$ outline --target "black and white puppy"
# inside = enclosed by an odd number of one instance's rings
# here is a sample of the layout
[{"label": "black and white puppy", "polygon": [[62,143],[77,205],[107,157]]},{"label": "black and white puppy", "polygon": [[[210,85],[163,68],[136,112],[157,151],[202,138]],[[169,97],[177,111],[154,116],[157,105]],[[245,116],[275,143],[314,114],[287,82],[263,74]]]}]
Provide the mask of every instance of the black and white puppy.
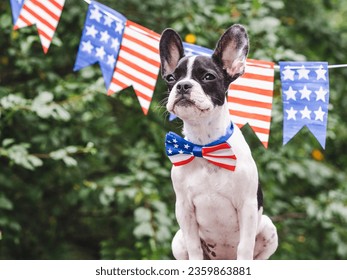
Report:
[{"label": "black and white puppy", "polygon": [[[256,165],[252,157],[250,149],[239,129],[234,125],[234,132],[227,141],[232,148],[237,159],[235,171],[219,167],[202,158],[196,158],[187,164],[180,166],[173,166],[171,175],[176,198],[176,216],[180,228],[172,242],[173,255],[177,259],[268,259],[276,250],[278,243],[276,228],[268,217],[262,214],[263,210],[261,189],[258,188],[258,175]],[[226,134],[231,122],[226,99],[226,94],[229,84],[243,74],[249,46],[247,33],[244,27],[240,25],[233,25],[220,37],[212,57],[200,56],[184,56],[184,50],[180,36],[173,29],[166,29],[162,34],[160,42],[160,51],[162,76],[168,85],[169,95],[166,109],[183,120],[183,133],[186,140],[198,145],[205,145],[217,140]]]}]

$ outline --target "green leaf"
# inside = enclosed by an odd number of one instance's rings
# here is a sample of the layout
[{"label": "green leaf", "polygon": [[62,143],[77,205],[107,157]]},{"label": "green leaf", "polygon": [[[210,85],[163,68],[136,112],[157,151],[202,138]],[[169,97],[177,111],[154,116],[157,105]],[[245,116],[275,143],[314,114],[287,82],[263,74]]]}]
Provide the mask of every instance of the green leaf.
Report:
[{"label": "green leaf", "polygon": [[142,207],[140,207],[136,209],[134,213],[135,218],[135,222],[138,223],[149,222],[151,220],[152,214],[150,210],[146,208]]},{"label": "green leaf", "polygon": [[154,231],[150,223],[148,222],[144,222],[135,227],[133,234],[134,234],[136,238],[149,237],[153,237],[154,235]]},{"label": "green leaf", "polygon": [[13,208],[13,204],[9,199],[2,195],[0,197],[0,208],[3,209],[8,210],[12,210]]},{"label": "green leaf", "polygon": [[4,139],[2,143],[2,146],[6,148],[7,147],[14,143],[16,141],[13,139]]}]

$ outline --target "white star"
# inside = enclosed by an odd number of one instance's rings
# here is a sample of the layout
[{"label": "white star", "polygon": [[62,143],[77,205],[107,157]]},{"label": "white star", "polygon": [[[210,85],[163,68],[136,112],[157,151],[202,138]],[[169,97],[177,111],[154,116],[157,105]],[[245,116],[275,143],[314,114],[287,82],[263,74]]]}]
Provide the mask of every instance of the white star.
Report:
[{"label": "white star", "polygon": [[167,152],[170,154],[174,153],[173,152],[170,148]]},{"label": "white star", "polygon": [[94,19],[98,22],[100,22],[100,20],[102,15],[96,7],[95,9],[91,10],[90,19]]},{"label": "white star", "polygon": [[294,77],[295,71],[292,71],[289,66],[284,67],[287,69],[283,71],[282,72],[283,76],[283,80],[287,80],[288,79],[294,81]]},{"label": "white star", "polygon": [[309,75],[310,70],[306,69],[304,65],[302,65],[300,69],[296,71],[299,73],[299,78],[298,78],[299,80],[303,78],[308,80],[309,78],[308,73]]},{"label": "white star", "polygon": [[321,100],[324,102],[325,102],[325,95],[329,92],[325,90],[321,87],[320,87],[318,91],[315,91],[316,95],[317,93],[316,101]]},{"label": "white star", "polygon": [[315,120],[319,120],[323,122],[323,120],[325,113],[322,109],[321,105],[317,111],[314,111],[315,115],[316,115]]},{"label": "white star", "polygon": [[112,46],[110,47],[114,48],[115,51],[118,51],[119,49],[120,44],[118,38],[111,38],[112,42]]},{"label": "white star", "polygon": [[88,35],[94,37],[92,38],[96,38],[96,36],[98,32],[95,28],[93,24],[92,26],[86,26],[86,33],[87,37]]},{"label": "white star", "polygon": [[119,22],[116,23],[116,27],[115,31],[121,34],[124,28],[124,27],[123,23]]},{"label": "white star", "polygon": [[185,149],[189,149],[190,145],[189,144],[185,144],[184,147]]},{"label": "white star", "polygon": [[112,68],[114,65],[116,60],[113,55],[107,55],[107,60],[108,58],[107,64],[111,66]]},{"label": "white star", "polygon": [[181,150],[178,152],[181,154],[185,153]]},{"label": "white star", "polygon": [[306,86],[306,84],[302,90],[299,90],[301,94],[301,99],[305,99],[306,98],[309,102],[310,100],[310,95],[312,91],[308,90]]},{"label": "white star", "polygon": [[283,92],[286,94],[287,98],[286,100],[288,100],[292,99],[296,101],[295,95],[297,91],[294,91],[291,86],[290,86],[288,90]]},{"label": "white star", "polygon": [[105,55],[106,54],[103,46],[99,47],[101,48],[96,48],[96,57],[98,57],[103,60]]},{"label": "white star", "polygon": [[177,138],[173,138],[172,142],[175,143],[179,142],[175,139]]},{"label": "white star", "polygon": [[307,119],[311,120],[311,119],[310,115],[312,111],[308,110],[307,106],[305,106],[304,110],[300,110],[300,112],[302,115],[302,119],[308,118]]},{"label": "white star", "polygon": [[90,41],[84,42],[86,41],[82,41],[82,51],[88,52],[90,55],[94,47],[93,46]]},{"label": "white star", "polygon": [[178,144],[174,144],[174,146],[176,149],[180,146]]},{"label": "white star", "polygon": [[287,114],[288,114],[287,119],[288,120],[292,119],[295,120],[296,120],[296,115],[297,111],[292,108],[294,107],[291,107],[290,110],[286,110]]},{"label": "white star", "polygon": [[113,19],[110,17],[106,15],[104,17],[104,24],[109,27],[111,27],[112,22],[113,24]]},{"label": "white star", "polygon": [[110,36],[106,30],[104,31],[102,31],[100,32],[101,36],[100,41],[103,42],[108,43],[108,41],[110,37]]},{"label": "white star", "polygon": [[315,70],[315,71],[317,75],[317,80],[321,79],[326,80],[326,76],[325,75],[327,71],[323,69],[323,67],[321,64],[318,70]]}]

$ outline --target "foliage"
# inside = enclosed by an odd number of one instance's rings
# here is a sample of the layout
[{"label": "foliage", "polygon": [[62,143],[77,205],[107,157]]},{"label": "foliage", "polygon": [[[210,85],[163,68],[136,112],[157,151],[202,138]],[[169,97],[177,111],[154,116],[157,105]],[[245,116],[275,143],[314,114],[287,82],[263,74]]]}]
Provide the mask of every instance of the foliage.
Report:
[{"label": "foliage", "polygon": [[[2,1],[0,5],[0,161],[0,259],[172,259],[170,242],[177,227],[174,215],[174,196],[169,175],[170,165],[164,154],[163,137],[168,130],[179,131],[180,121],[169,123],[165,117],[165,109],[160,105],[167,91],[159,78],[149,114],[145,118],[132,89],[127,89],[113,97],[107,96],[98,66],[89,67],[76,73],[72,72],[87,7],[84,1],[67,1],[52,45],[47,55],[43,54],[34,26],[13,32],[9,1]],[[275,96],[269,149],[265,150],[248,126],[243,129],[257,163],[265,195],[265,211],[276,222],[281,244],[272,259],[347,259],[347,192],[346,179],[347,159],[346,154],[347,126],[344,121],[347,117],[344,77],[347,73],[345,69],[329,71],[331,84],[327,147],[324,152],[306,128],[282,148],[282,115],[280,85],[276,75]],[[346,16],[347,8],[339,0],[277,0],[273,1],[205,0],[178,1],[174,0],[141,1],[137,0],[117,1],[103,0],[104,4],[124,14],[130,19],[159,33],[166,27],[176,28],[183,36],[193,34],[197,44],[212,48],[223,30],[233,23],[239,22],[248,28],[251,41],[251,58],[275,61],[284,60],[325,60],[331,63],[346,63]]]}]

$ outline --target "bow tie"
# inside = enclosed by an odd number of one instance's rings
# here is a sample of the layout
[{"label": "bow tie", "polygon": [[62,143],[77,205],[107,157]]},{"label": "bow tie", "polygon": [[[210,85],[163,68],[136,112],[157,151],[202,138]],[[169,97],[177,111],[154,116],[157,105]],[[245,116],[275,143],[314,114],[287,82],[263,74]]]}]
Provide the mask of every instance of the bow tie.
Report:
[{"label": "bow tie", "polygon": [[171,161],[175,166],[179,166],[184,165],[189,163],[196,157],[201,157],[206,159],[211,163],[234,172],[236,164],[236,157],[230,145],[227,141],[233,133],[233,122],[230,127],[228,127],[226,135],[211,143],[203,146],[194,144],[186,140],[174,132],[170,132],[166,134],[166,139],[165,143],[166,149],[166,153]]}]

